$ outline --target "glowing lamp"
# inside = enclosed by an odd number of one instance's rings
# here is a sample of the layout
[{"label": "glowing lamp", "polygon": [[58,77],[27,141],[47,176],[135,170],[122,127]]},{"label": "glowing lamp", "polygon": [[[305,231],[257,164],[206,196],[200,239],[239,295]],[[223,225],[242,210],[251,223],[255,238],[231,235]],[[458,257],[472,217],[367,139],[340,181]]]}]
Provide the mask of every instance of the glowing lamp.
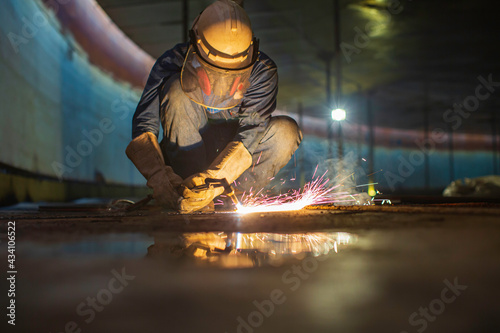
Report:
[{"label": "glowing lamp", "polygon": [[341,108],[333,110],[332,111],[331,116],[334,121],[342,121],[346,119],[346,111],[343,109],[339,109]]}]

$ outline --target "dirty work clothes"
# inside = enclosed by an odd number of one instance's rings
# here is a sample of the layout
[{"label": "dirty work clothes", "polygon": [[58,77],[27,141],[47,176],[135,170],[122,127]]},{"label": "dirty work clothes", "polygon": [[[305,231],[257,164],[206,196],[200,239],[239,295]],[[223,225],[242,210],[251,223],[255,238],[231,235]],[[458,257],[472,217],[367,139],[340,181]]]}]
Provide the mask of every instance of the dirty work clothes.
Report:
[{"label": "dirty work clothes", "polygon": [[[241,141],[252,154],[261,139],[268,124],[271,114],[275,110],[278,87],[278,77],[276,65],[268,56],[261,52],[252,70],[249,81],[250,85],[243,97],[240,105],[232,109],[234,118],[238,118],[238,127],[234,137],[234,141]],[[163,86],[174,76],[180,75],[183,63],[189,45],[185,43],[177,45],[172,49],[164,53],[156,62],[152,69],[145,88],[133,118],[132,138],[134,138],[145,132],[150,132],[158,136],[160,125],[160,105],[162,101],[160,94]],[[168,99],[165,103],[170,103],[172,99]]]},{"label": "dirty work clothes", "polygon": [[[171,78],[162,88],[160,94],[162,98],[160,115],[162,126],[164,130],[164,138],[160,144],[167,163],[183,178],[206,169],[219,153],[226,147],[227,143],[234,140],[240,129],[240,123],[238,119],[233,117],[234,110],[224,110],[215,114],[207,113],[205,108],[192,101],[183,93],[178,75]],[[268,119],[256,145],[252,153],[252,166],[239,177],[236,182],[238,189],[249,191],[251,187],[258,190],[269,183],[269,179],[275,176],[280,169],[286,165],[297,148],[302,138],[302,135],[298,126],[292,118],[284,116],[276,116]]]}]

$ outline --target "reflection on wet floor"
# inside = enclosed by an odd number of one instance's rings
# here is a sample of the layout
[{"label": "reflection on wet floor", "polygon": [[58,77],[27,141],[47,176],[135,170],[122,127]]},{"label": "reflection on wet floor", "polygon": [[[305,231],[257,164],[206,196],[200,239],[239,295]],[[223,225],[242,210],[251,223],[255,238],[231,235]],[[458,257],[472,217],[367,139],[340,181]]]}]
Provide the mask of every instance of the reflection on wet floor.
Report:
[{"label": "reflection on wet floor", "polygon": [[[246,332],[419,332],[426,326],[425,332],[498,332],[498,308],[500,269],[498,208],[450,207],[373,207],[350,209],[307,210],[291,213],[252,214],[236,218],[234,214],[193,215],[187,220],[182,216],[151,212],[129,215],[106,215],[96,212],[87,217],[78,212],[62,216],[57,212],[46,212],[43,219],[26,214],[16,220],[16,256],[18,267],[16,301],[19,321],[15,328],[20,332],[70,332],[66,326],[82,332]],[[442,291],[451,284],[461,288],[451,303],[449,290],[445,292],[446,300],[441,302]],[[0,253],[0,261],[7,262],[7,251]],[[0,242],[4,243],[7,233],[0,233]],[[0,332],[12,331],[3,328],[0,321]],[[5,278],[3,284],[1,290],[7,290]],[[124,288],[119,288],[118,275]]]},{"label": "reflection on wet floor", "polygon": [[41,241],[25,241],[19,242],[17,250],[20,256],[28,258],[39,258],[62,259],[87,257],[91,259],[95,256],[111,258],[139,258],[144,257],[147,253],[147,247],[154,243],[154,238],[145,234],[135,233],[127,233],[123,234],[90,235],[86,237],[72,238],[57,235]]},{"label": "reflection on wet floor", "polygon": [[[500,277],[499,256],[499,234],[496,227],[481,227],[476,224],[473,228],[400,228],[365,230],[355,229],[350,232],[271,233],[205,232],[181,233],[138,233],[66,236],[62,234],[38,235],[36,240],[19,238],[16,254],[19,259],[17,300],[20,332],[63,332],[68,323],[73,322],[84,332],[160,332],[166,330],[173,332],[341,332],[417,332],[422,326],[408,319],[423,320],[419,309],[433,307],[441,296],[447,281],[467,288],[442,312],[441,308],[430,308],[434,321],[428,321],[428,332],[497,332],[497,300],[500,296],[496,285]],[[123,291],[110,294],[110,283],[118,275],[128,277]],[[279,291],[280,303],[274,303],[273,314],[268,317],[259,311]],[[96,299],[98,304],[91,321],[89,314]],[[257,315],[263,318],[258,326],[254,320]]]},{"label": "reflection on wet floor", "polygon": [[208,265],[221,268],[239,268],[263,266],[268,265],[278,267],[290,260],[301,260],[308,256],[316,257],[338,252],[357,242],[358,237],[353,234],[342,232],[320,232],[283,234],[273,233],[251,233],[200,232],[196,233],[160,233],[149,236],[145,234],[113,234],[97,236],[96,235],[70,241],[44,242],[27,241],[19,244],[19,254],[29,258],[59,258],[90,257],[97,256],[101,257],[130,259],[144,257],[162,260],[167,259],[186,259],[200,265]]},{"label": "reflection on wet floor", "polygon": [[148,247],[148,256],[155,258],[169,257],[173,254],[179,257],[193,258],[198,264],[208,264],[223,268],[238,268],[270,265],[279,266],[289,259],[303,259],[307,256],[316,257],[329,254],[332,250],[337,253],[340,249],[353,244],[357,241],[357,236],[348,233],[338,232],[326,232],[291,234],[261,233],[237,233],[212,232],[208,233],[185,233],[181,235],[165,235],[155,236],[155,244]]}]

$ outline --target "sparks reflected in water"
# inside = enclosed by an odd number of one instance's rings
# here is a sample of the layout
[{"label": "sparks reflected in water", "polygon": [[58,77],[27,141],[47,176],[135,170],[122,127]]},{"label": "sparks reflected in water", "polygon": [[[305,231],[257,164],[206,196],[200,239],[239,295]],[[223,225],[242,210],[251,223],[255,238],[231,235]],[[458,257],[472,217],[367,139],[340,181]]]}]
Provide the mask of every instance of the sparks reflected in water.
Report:
[{"label": "sparks reflected in water", "polygon": [[155,234],[155,243],[148,248],[148,257],[160,259],[171,258],[171,253],[177,258],[184,257],[194,259],[196,264],[214,266],[227,269],[240,268],[247,268],[270,265],[276,267],[310,257],[318,257],[338,253],[357,243],[358,235],[342,232],[326,232],[295,233],[289,234],[265,233],[242,233],[238,232],[232,233],[220,232],[172,234]]},{"label": "sparks reflected in water", "polygon": [[291,190],[287,193],[276,196],[269,196],[261,194],[262,190],[255,194],[245,195],[241,198],[241,202],[237,207],[236,213],[242,214],[268,212],[295,211],[300,210],[307,206],[312,205],[346,202],[356,202],[355,194],[351,194],[345,191],[338,191],[342,184],[329,187],[330,179],[325,178],[327,171],[320,177],[318,177],[312,181],[305,184],[304,188],[297,190]]}]

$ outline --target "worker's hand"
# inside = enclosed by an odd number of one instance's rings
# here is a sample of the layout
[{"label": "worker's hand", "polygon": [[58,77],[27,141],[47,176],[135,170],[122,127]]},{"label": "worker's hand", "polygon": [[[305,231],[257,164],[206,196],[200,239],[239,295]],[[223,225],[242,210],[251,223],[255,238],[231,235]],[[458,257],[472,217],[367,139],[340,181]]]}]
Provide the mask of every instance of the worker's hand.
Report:
[{"label": "worker's hand", "polygon": [[187,214],[192,212],[201,210],[210,204],[214,198],[220,195],[224,192],[224,187],[220,186],[216,187],[210,186],[206,186],[206,188],[200,189],[194,187],[205,185],[206,175],[203,173],[198,173],[186,179],[181,186],[182,192],[182,198],[179,205],[179,211],[184,214]]},{"label": "worker's hand", "polygon": [[171,166],[166,166],[165,168],[167,176],[173,188],[177,190],[182,184],[183,183],[183,179],[178,175],[174,172]]},{"label": "worker's hand", "polygon": [[126,149],[126,154],[145,178],[146,178],[148,187],[153,188],[153,197],[158,204],[168,208],[178,210],[180,196],[177,190],[182,183],[182,178],[176,174],[170,166],[166,166],[164,159],[155,134],[149,132],[145,132],[133,139]]},{"label": "worker's hand", "polygon": [[151,176],[147,183],[149,187],[153,188],[153,197],[157,202],[159,204],[167,208],[178,210],[179,206],[180,197],[177,190],[182,183],[182,178],[176,174],[174,172],[170,166],[165,166],[164,169],[158,172]]},{"label": "worker's hand", "polygon": [[202,209],[206,206],[216,197],[224,192],[224,186],[207,186],[206,182],[207,178],[216,179],[224,179],[230,184],[240,176],[252,164],[252,156],[242,142],[237,141],[233,141],[228,143],[222,152],[216,157],[207,170],[193,175],[189,177],[183,182],[182,198],[179,209],[181,213],[188,213]]}]

